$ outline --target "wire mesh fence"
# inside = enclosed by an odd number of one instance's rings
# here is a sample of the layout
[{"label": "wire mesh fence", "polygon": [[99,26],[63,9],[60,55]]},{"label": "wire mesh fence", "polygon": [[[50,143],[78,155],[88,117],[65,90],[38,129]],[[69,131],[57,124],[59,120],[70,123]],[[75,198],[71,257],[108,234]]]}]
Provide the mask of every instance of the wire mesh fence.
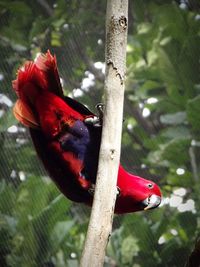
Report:
[{"label": "wire mesh fence", "polygon": [[[199,232],[199,161],[200,145],[199,134],[200,128],[199,117],[200,68],[199,64],[200,46],[199,30],[200,26],[200,7],[198,1],[136,1],[130,1],[129,10],[129,30],[127,52],[127,70],[121,162],[124,167],[131,172],[154,181],[160,185],[163,195],[163,203],[158,209],[151,211],[115,216],[112,235],[108,245],[104,266],[177,266],[183,266],[194,245]],[[17,97],[12,88],[12,82],[16,77],[16,70],[27,60],[33,60],[41,52],[51,51],[56,54],[61,80],[65,94],[76,99],[95,112],[95,105],[102,100],[105,67],[104,60],[105,32],[104,32],[106,1],[57,1],[9,1],[0,1],[0,161],[0,266],[45,267],[78,266],[90,215],[90,208],[82,204],[73,203],[62,195],[55,185],[49,178],[34,149],[28,129],[15,120],[12,110]]]}]

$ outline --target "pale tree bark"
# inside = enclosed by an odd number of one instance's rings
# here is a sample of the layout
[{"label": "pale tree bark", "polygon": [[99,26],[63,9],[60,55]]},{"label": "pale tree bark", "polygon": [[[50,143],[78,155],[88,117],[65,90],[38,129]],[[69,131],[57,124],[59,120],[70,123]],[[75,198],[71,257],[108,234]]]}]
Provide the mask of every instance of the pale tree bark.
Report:
[{"label": "pale tree bark", "polygon": [[80,264],[81,267],[98,267],[103,266],[105,255],[105,251],[112,228],[113,215],[116,198],[117,189],[116,188],[121,146],[121,137],[123,116],[124,84],[126,59],[126,55],[128,12],[128,0],[107,0],[106,25],[106,45],[105,60],[106,64],[105,87],[105,106],[103,124],[102,137],[99,160],[96,185],[94,198],[88,230],[84,247]]}]

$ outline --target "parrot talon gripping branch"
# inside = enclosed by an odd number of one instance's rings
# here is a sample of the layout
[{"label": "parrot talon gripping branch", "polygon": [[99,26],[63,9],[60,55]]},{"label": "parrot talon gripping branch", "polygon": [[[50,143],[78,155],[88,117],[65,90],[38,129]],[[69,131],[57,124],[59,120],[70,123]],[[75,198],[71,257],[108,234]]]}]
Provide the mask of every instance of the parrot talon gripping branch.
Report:
[{"label": "parrot talon gripping branch", "polygon": [[103,115],[104,105],[103,103],[99,103],[94,107],[96,107],[98,114],[98,116],[90,117],[91,118],[86,118],[84,122],[90,124],[91,124],[95,127],[102,127],[103,119]]},{"label": "parrot talon gripping branch", "polygon": [[[18,99],[13,110],[15,116],[17,120],[30,129],[30,134],[37,153],[43,163],[45,168],[62,193],[71,200],[91,206],[93,200],[98,162],[101,137],[103,114],[103,104],[97,106],[98,116],[89,111],[86,107],[74,100],[63,95],[63,93],[57,67],[56,58],[48,50],[47,53],[39,55],[35,61],[28,61],[18,71],[16,80],[13,83],[13,88],[17,95]],[[157,184],[153,182],[138,176],[129,173],[120,165],[118,170],[117,189],[118,193],[115,208],[115,213],[128,213],[143,210],[152,209],[158,206],[161,201],[161,192]]]}]

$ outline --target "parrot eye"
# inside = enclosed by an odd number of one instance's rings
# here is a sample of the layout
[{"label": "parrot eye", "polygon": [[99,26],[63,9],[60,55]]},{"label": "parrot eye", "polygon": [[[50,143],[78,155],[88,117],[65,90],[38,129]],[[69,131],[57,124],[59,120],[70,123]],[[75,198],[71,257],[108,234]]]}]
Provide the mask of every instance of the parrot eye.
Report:
[{"label": "parrot eye", "polygon": [[152,187],[153,189],[153,184],[151,183],[150,183],[146,186],[151,189]]}]

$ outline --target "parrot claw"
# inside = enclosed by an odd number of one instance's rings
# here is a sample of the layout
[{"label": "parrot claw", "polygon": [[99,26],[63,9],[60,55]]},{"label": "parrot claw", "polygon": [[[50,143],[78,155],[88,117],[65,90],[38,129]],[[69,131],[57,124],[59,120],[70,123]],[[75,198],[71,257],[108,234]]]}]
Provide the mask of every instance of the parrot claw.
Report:
[{"label": "parrot claw", "polygon": [[121,190],[117,185],[116,192],[117,197],[119,197],[121,193]]},{"label": "parrot claw", "polygon": [[93,125],[95,127],[101,127],[102,125],[100,122],[99,118],[96,116],[92,117],[90,117],[85,119],[84,121],[86,124]]},{"label": "parrot claw", "polygon": [[105,105],[103,103],[99,103],[94,107],[97,109],[99,122],[102,127],[103,122],[104,110]]},{"label": "parrot claw", "polygon": [[95,106],[96,110],[97,108],[98,116],[90,117],[85,119],[84,121],[86,124],[90,124],[94,126],[95,127],[102,127],[103,121],[104,108],[104,104],[103,103],[99,103]]},{"label": "parrot claw", "polygon": [[102,103],[98,103],[95,107],[97,110],[99,119],[102,120],[103,120],[104,110],[104,106],[106,106]]},{"label": "parrot claw", "polygon": [[95,191],[95,184],[91,184],[90,188],[88,189],[88,193],[93,196]]}]

